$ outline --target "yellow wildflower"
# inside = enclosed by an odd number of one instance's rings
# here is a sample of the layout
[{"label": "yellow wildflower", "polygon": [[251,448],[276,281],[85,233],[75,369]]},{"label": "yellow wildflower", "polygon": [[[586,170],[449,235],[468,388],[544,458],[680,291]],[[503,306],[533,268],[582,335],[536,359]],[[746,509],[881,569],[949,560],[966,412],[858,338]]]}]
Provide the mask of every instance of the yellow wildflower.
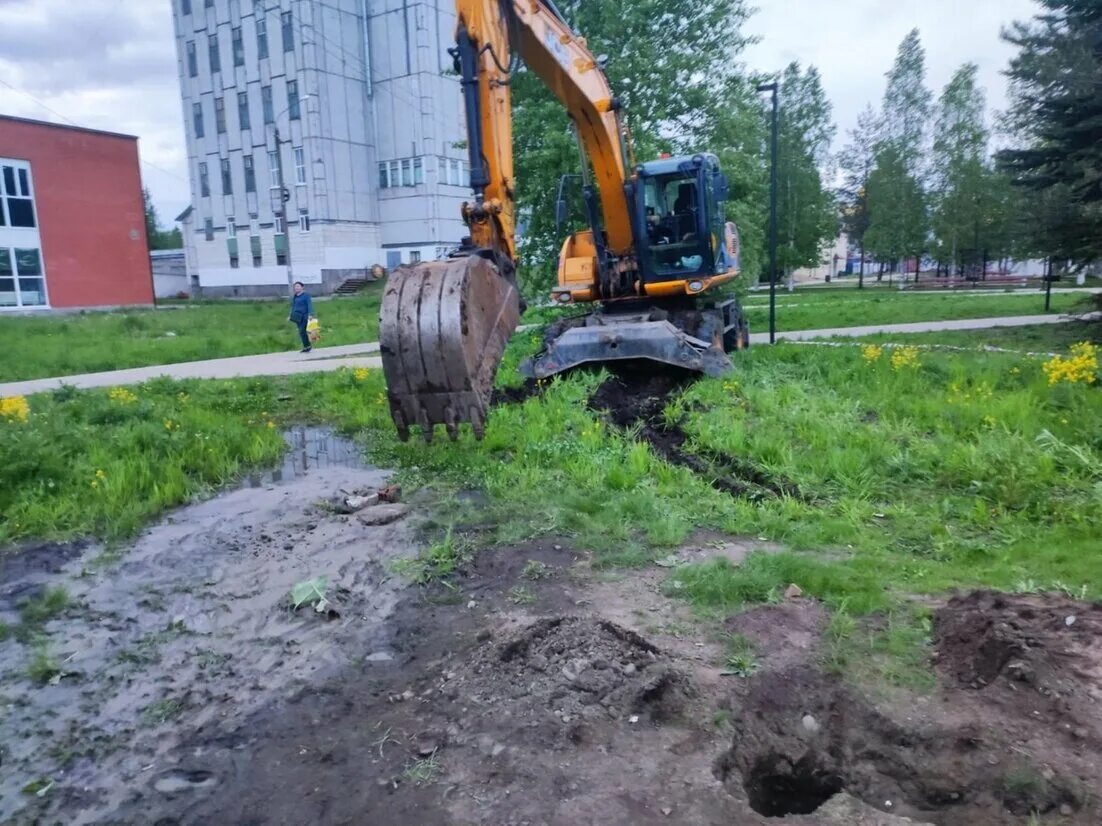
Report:
[{"label": "yellow wildflower", "polygon": [[1010,373],[1014,375],[1016,375],[1020,374],[1020,370],[1021,369],[1016,366],[1011,368]]},{"label": "yellow wildflower", "polygon": [[267,428],[271,429],[275,429],[275,425],[274,421],[270,420],[268,421],[267,422]]},{"label": "yellow wildflower", "polygon": [[893,350],[890,360],[892,368],[897,371],[909,368],[916,369],[920,366],[918,348],[913,346],[905,346]]},{"label": "yellow wildflower", "polygon": [[164,424],[165,430],[171,432],[179,428],[179,424],[170,419],[165,419]]},{"label": "yellow wildflower", "polygon": [[189,399],[189,394],[182,391],[178,393],[178,399],[182,404],[186,404]]},{"label": "yellow wildflower", "polygon": [[21,396],[4,397],[0,397],[0,418],[12,421],[27,422],[29,415],[29,406],[25,396]]},{"label": "yellow wildflower", "polygon": [[353,372],[354,379],[359,382],[364,382],[368,377],[371,371],[367,368],[355,368]]},{"label": "yellow wildflower", "polygon": [[114,387],[109,391],[108,395],[111,400],[120,404],[127,405],[136,403],[138,399],[137,395],[125,387]]},{"label": "yellow wildflower", "polygon": [[95,476],[99,479],[106,479],[106,472],[101,469],[97,469],[95,472]]},{"label": "yellow wildflower", "polygon": [[982,422],[986,427],[991,428],[995,426],[997,422],[995,418],[990,415],[985,415],[982,420]]},{"label": "yellow wildflower", "polygon": [[883,348],[878,345],[867,345],[862,348],[862,356],[867,363],[872,363],[878,361],[883,354]]},{"label": "yellow wildflower", "polygon": [[1093,384],[1097,379],[1099,364],[1098,355],[1099,349],[1096,345],[1084,341],[1073,345],[1070,349],[1071,353],[1068,357],[1058,355],[1043,364],[1043,369],[1048,379],[1049,386],[1063,382],[1072,384],[1076,383]]}]

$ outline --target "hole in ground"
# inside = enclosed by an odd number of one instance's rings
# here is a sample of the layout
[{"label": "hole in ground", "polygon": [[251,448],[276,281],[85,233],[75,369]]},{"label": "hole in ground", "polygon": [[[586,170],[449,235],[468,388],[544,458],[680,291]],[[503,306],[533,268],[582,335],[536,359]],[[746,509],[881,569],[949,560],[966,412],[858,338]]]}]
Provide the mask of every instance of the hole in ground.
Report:
[{"label": "hole in ground", "polygon": [[812,813],[843,788],[842,780],[838,775],[824,769],[809,755],[793,763],[785,756],[774,753],[758,759],[744,778],[744,785],[750,805],[755,811],[767,817],[783,817],[787,815]]}]

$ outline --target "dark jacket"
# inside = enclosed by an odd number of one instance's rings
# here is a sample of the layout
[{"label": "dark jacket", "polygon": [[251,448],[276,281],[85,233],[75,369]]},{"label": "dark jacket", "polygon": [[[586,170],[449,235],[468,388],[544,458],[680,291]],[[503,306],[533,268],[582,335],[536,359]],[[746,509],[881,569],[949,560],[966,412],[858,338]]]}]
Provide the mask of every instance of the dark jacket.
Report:
[{"label": "dark jacket", "polygon": [[293,296],[291,304],[291,309],[289,317],[291,321],[297,324],[302,324],[314,315],[312,300],[309,294],[304,291],[303,293]]}]

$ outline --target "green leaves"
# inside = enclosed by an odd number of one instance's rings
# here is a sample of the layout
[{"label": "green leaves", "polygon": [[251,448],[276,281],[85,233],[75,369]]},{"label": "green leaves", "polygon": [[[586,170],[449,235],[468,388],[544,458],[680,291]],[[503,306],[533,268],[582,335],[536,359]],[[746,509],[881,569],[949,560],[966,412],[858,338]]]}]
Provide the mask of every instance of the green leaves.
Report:
[{"label": "green leaves", "polygon": [[325,577],[319,577],[297,583],[291,589],[290,598],[293,609],[297,610],[304,605],[310,605],[319,613],[325,612],[329,605],[326,595],[327,581]]}]

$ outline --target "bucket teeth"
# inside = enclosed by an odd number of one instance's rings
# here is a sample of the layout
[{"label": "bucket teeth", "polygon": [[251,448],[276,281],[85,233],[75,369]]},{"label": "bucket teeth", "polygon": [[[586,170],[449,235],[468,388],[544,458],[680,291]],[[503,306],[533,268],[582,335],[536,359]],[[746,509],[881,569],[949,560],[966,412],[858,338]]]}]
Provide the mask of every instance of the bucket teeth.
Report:
[{"label": "bucket teeth", "polygon": [[487,259],[469,256],[404,268],[392,274],[384,295],[380,328],[380,347],[392,416],[401,439],[408,439],[411,422],[419,425],[424,439],[431,442],[435,425],[443,424],[451,440],[458,437],[460,423],[470,422],[476,438],[482,438],[494,380],[509,337],[519,322],[519,297],[516,289]]}]

